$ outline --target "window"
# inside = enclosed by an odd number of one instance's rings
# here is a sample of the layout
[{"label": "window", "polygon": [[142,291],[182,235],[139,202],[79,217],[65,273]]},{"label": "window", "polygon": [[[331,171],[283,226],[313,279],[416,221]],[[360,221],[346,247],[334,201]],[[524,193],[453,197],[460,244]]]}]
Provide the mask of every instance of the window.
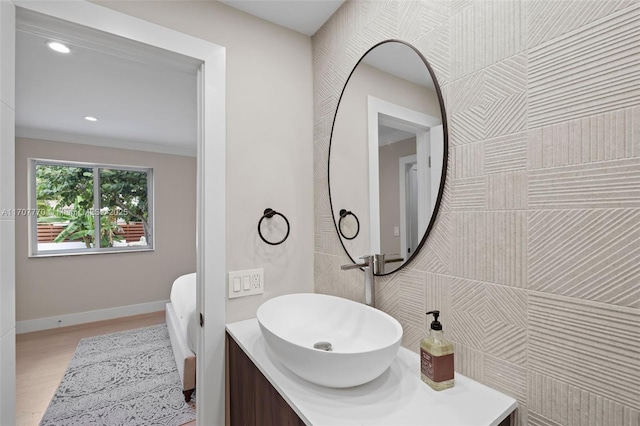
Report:
[{"label": "window", "polygon": [[31,256],[41,256],[145,250],[154,249],[152,204],[153,169],[145,168],[54,161],[32,159],[30,164],[31,220],[30,252]]}]

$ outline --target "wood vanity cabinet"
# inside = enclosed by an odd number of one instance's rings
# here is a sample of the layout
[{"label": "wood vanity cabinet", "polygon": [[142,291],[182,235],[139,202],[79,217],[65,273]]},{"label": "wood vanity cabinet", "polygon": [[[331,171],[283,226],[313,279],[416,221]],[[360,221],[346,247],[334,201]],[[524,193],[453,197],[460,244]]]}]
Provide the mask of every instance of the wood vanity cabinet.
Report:
[{"label": "wood vanity cabinet", "polygon": [[[305,424],[271,384],[229,334],[226,334],[227,356],[227,401],[228,425],[233,426],[304,426]],[[510,416],[501,422],[498,426],[510,426]]]},{"label": "wood vanity cabinet", "polygon": [[227,407],[229,414],[229,425],[234,426],[296,426],[305,424],[271,384],[263,375],[232,337],[226,334],[228,355],[227,362],[229,382],[227,392],[228,403]]}]

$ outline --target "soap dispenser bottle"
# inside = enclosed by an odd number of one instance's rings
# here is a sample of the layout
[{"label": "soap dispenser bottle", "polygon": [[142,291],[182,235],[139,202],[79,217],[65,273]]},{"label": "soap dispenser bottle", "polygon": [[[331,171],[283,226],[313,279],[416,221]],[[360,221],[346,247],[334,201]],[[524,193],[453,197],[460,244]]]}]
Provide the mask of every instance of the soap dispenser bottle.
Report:
[{"label": "soap dispenser bottle", "polygon": [[433,315],[435,320],[430,324],[430,333],[428,337],[421,340],[420,350],[421,366],[421,379],[435,390],[441,390],[453,387],[454,383],[454,348],[453,344],[445,339],[441,324],[438,320],[440,312],[438,310],[427,312],[427,315]]}]

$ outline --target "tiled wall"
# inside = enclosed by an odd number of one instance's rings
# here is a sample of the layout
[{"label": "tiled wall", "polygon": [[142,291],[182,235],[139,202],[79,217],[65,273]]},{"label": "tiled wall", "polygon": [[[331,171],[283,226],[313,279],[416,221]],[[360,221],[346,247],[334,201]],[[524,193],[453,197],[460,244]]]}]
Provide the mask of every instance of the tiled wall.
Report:
[{"label": "tiled wall", "polygon": [[347,1],[313,38],[315,111],[315,291],[364,300],[362,272],[340,270],[338,265],[349,262],[334,232],[328,197],[327,160],[331,126],[340,92],[351,69],[363,53],[375,43],[393,37],[410,42],[429,59],[443,88],[450,129],[450,161],[443,204],[435,227],[417,260],[399,273],[376,280],[378,306],[398,319],[405,329],[404,345],[415,351],[426,330],[425,311],[437,308],[444,312],[444,329],[456,344],[456,366],[460,372],[519,399],[518,424],[560,426],[640,426],[640,1],[634,0],[565,1],[561,0],[457,1]]}]

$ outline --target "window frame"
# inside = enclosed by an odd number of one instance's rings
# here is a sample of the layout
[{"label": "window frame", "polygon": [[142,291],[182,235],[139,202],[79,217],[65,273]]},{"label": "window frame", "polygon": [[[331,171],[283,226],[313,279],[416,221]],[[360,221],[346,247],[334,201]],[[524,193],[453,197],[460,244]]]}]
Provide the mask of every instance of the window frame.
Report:
[{"label": "window frame", "polygon": [[[29,258],[68,256],[136,252],[155,252],[154,177],[154,169],[149,167],[123,165],[87,162],[68,161],[38,158],[28,158],[28,169],[29,173],[27,182],[28,186],[29,224]],[[142,172],[147,172],[147,191],[149,226],[151,230],[146,246],[95,247],[91,248],[66,249],[38,251],[38,217],[36,175],[36,169],[38,165],[53,166],[62,166],[93,169],[93,215],[95,234],[100,235],[100,213],[101,198],[99,169],[107,169]],[[100,238],[94,240],[100,246]]]}]

